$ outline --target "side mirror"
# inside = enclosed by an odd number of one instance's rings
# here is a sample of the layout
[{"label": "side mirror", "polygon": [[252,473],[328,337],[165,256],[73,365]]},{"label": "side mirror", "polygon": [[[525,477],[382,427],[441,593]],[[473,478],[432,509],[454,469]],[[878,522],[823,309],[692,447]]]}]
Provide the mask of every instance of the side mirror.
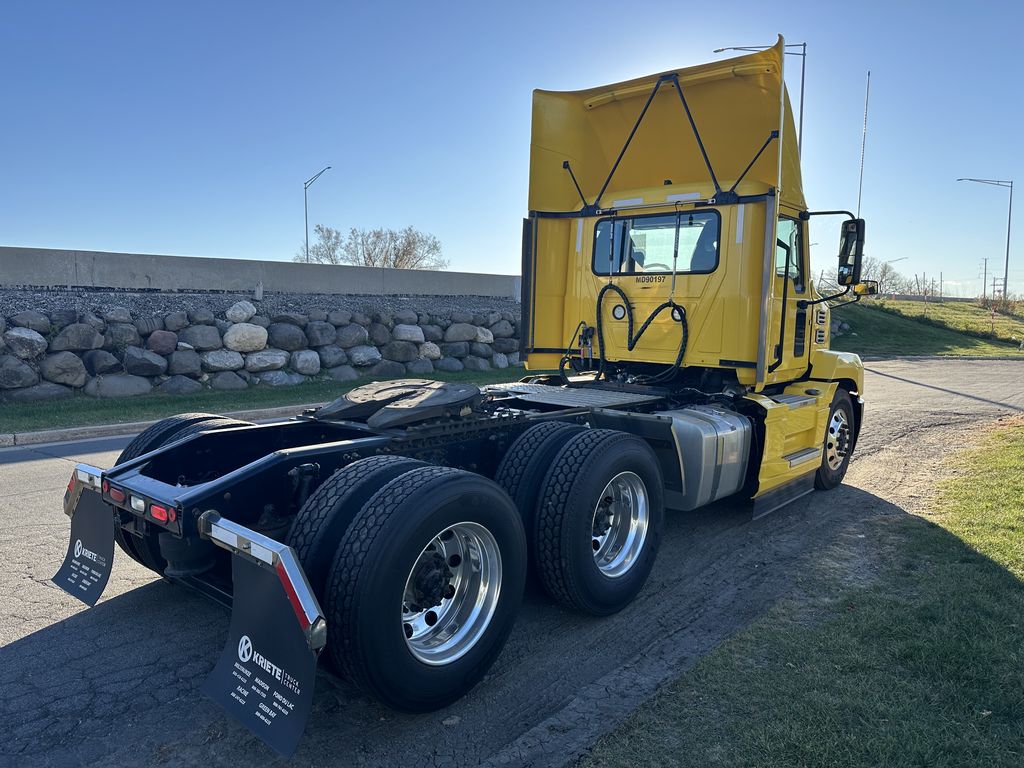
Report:
[{"label": "side mirror", "polygon": [[865,280],[854,285],[853,292],[859,296],[867,296],[879,294],[879,285],[878,281],[870,280]]},{"label": "side mirror", "polygon": [[865,223],[863,219],[853,219],[842,222],[839,258],[838,277],[837,281],[840,286],[853,286],[860,282],[864,242]]}]

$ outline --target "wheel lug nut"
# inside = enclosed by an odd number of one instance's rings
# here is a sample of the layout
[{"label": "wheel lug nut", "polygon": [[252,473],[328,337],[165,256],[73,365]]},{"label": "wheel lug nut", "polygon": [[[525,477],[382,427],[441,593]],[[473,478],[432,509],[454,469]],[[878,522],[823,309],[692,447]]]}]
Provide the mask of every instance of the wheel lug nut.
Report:
[{"label": "wheel lug nut", "polygon": [[452,567],[458,567],[461,563],[461,557],[457,554],[452,554],[448,560],[448,564]]}]

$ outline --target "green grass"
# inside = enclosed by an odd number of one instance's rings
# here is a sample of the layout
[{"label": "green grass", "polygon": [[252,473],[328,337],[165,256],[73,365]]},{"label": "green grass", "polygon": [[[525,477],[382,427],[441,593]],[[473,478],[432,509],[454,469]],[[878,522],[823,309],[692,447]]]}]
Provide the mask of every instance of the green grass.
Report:
[{"label": "green grass", "polygon": [[883,299],[871,302],[871,304],[886,311],[923,321],[980,338],[1003,341],[1019,345],[1024,336],[1024,320],[1018,316],[996,312],[974,303],[960,302],[907,301]]},{"label": "green grass", "polygon": [[[332,400],[352,388],[369,382],[365,380],[344,383],[331,380],[317,380],[291,387],[276,388],[256,387],[237,392],[205,390],[194,395],[149,395],[113,400],[97,399],[82,395],[54,402],[25,404],[7,403],[0,404],[0,433],[15,433],[60,428],[154,420],[178,413],[195,411],[215,413],[293,405],[298,406]],[[448,374],[436,373],[428,377],[445,381],[458,381],[487,384],[518,380],[529,373],[521,367],[481,372],[469,371]]]},{"label": "green grass", "polygon": [[1024,519],[1024,426],[1019,422],[987,437],[979,447],[958,456],[947,472],[960,474],[941,483],[933,514],[923,518],[900,512],[875,519],[866,529],[879,571],[870,584],[864,585],[864,568],[850,570],[842,588],[810,572],[806,579],[820,582],[809,601],[790,600],[773,607],[758,622],[731,638],[595,745],[585,766],[756,766],[766,768],[801,766],[1024,766]]},{"label": "green grass", "polygon": [[1018,351],[1018,345],[996,340],[987,340],[883,310],[866,303],[834,309],[835,317],[848,323],[852,331],[832,338],[831,347],[841,351],[849,351],[864,355],[885,356],[924,355],[955,356],[1021,356],[1024,360],[1024,353]]}]

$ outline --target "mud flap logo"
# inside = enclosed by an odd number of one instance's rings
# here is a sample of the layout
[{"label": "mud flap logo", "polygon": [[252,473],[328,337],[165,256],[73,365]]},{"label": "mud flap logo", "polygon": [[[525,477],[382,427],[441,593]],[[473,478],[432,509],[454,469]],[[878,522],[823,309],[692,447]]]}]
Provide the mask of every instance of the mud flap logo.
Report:
[{"label": "mud flap logo", "polygon": [[104,590],[109,578],[114,546],[113,517],[111,509],[96,492],[85,488],[82,492],[71,519],[71,534],[66,555],[61,567],[52,579],[56,585],[89,606],[94,605]]},{"label": "mud flap logo", "polygon": [[261,567],[239,555],[232,555],[234,595],[231,623],[227,643],[212,673],[202,686],[202,690],[257,736],[282,755],[289,756],[294,752],[302,735],[311,710],[315,680],[317,656],[310,649],[284,588],[274,571]]}]

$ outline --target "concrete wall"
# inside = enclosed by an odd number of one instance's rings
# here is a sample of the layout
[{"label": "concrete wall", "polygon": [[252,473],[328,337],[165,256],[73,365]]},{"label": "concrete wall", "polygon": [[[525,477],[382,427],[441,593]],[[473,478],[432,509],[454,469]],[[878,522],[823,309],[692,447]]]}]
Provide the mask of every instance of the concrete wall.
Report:
[{"label": "concrete wall", "polygon": [[266,261],[10,247],[0,247],[0,287],[74,287],[127,290],[251,292],[261,283],[264,291],[292,293],[435,296],[487,296],[519,299],[520,276],[421,270],[404,270]]}]

